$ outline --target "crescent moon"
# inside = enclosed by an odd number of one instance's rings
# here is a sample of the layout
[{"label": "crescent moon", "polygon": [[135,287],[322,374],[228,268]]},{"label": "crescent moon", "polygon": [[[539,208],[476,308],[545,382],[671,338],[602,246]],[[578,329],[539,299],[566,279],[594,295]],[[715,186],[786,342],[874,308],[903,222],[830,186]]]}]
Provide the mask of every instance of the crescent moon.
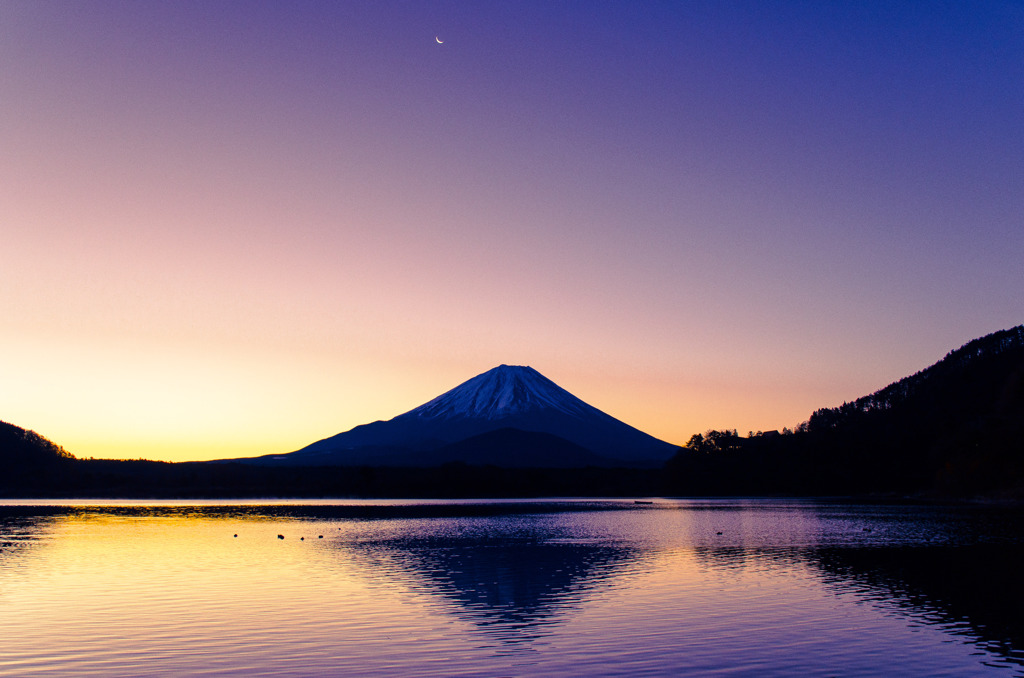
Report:
[{"label": "crescent moon", "polygon": [[443,44],[444,41],[443,41],[438,37],[436,35],[435,39],[438,44]]}]

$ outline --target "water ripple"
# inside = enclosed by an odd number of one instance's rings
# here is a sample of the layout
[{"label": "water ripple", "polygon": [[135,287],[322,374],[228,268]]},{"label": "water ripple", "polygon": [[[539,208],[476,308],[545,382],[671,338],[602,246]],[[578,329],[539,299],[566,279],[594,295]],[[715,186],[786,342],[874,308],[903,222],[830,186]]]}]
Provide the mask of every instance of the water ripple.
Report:
[{"label": "water ripple", "polygon": [[800,502],[658,500],[651,506],[629,502],[419,503],[316,505],[142,505],[8,506],[0,511],[0,674],[22,676],[223,676],[398,675],[449,676],[881,675],[898,666],[902,675],[1024,675],[1024,631],[1018,618],[1024,597],[1016,570],[1021,557],[1020,515],[960,509],[823,505]]}]

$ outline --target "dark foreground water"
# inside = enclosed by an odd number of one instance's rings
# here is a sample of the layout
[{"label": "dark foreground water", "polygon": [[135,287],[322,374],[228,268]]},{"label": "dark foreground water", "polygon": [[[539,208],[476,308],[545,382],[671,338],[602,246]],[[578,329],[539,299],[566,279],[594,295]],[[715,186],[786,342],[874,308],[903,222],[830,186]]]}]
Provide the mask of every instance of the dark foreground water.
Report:
[{"label": "dark foreground water", "polygon": [[1021,581],[1022,525],[1020,512],[989,509],[854,506],[772,501],[572,501],[512,502],[331,502],[319,504],[200,504],[87,502],[45,507],[34,501],[0,507],[0,675],[21,676],[687,676],[730,675],[905,676],[1024,675],[1024,586]]}]

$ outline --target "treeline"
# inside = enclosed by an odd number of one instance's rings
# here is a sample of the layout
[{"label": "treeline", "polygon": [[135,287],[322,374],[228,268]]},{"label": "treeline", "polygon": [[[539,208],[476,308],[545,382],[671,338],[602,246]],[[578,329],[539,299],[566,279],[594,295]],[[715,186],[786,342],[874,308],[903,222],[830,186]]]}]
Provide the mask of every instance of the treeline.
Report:
[{"label": "treeline", "polygon": [[470,465],[459,462],[426,468],[396,467],[268,467],[241,463],[163,462],[128,460],[72,459],[58,465],[36,468],[34,473],[0,477],[0,497],[27,497],[208,498],[254,498],[258,497],[321,498],[438,498],[588,496],[644,496],[664,493],[662,469],[629,469],[587,468],[582,469],[506,468]]},{"label": "treeline", "polygon": [[0,486],[23,482],[32,477],[48,478],[62,469],[75,458],[68,451],[32,430],[28,430],[0,420]]},{"label": "treeline", "polygon": [[835,408],[818,410],[794,430],[739,436],[735,430],[711,431],[694,436],[667,467],[672,489],[680,494],[812,494],[922,493],[939,496],[1006,495],[1024,499],[1024,325],[971,341],[931,367],[862,398]]},{"label": "treeline", "polygon": [[16,466],[30,466],[51,463],[64,459],[69,459],[74,457],[62,447],[56,444],[32,430],[28,430],[0,420],[0,463],[5,468],[12,468]]}]

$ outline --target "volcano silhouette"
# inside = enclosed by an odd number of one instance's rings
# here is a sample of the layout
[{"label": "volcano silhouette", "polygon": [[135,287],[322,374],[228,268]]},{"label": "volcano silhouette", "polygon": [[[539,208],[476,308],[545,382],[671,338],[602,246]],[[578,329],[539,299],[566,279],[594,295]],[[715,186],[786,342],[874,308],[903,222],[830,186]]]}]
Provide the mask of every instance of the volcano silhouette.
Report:
[{"label": "volcano silhouette", "polygon": [[530,367],[502,365],[481,374],[422,405],[392,419],[365,424],[314,443],[295,452],[258,458],[261,463],[313,466],[326,465],[429,466],[455,461],[510,467],[656,466],[669,458],[679,448],[647,434],[587,404]]}]

